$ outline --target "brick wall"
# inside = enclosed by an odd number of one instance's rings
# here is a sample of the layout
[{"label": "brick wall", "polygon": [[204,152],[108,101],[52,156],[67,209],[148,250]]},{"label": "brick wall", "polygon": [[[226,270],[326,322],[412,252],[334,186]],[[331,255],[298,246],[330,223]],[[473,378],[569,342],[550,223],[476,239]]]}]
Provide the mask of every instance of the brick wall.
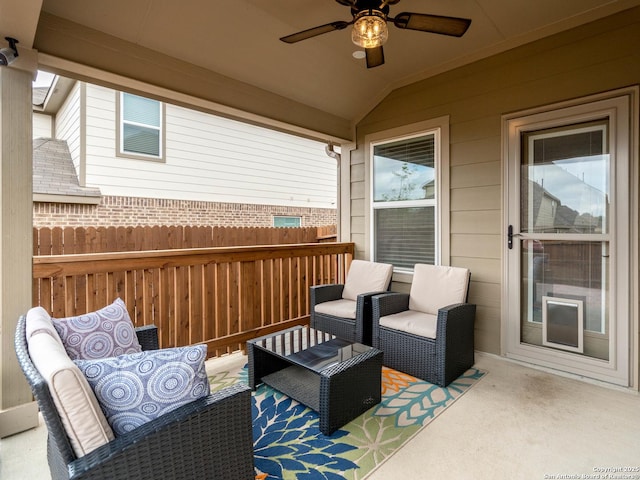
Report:
[{"label": "brick wall", "polygon": [[33,215],[33,227],[98,226],[196,225],[251,226],[273,226],[273,216],[300,216],[302,227],[332,225],[336,224],[336,209],[331,209],[227,203],[110,196],[103,196],[99,205],[88,205],[34,202]]}]

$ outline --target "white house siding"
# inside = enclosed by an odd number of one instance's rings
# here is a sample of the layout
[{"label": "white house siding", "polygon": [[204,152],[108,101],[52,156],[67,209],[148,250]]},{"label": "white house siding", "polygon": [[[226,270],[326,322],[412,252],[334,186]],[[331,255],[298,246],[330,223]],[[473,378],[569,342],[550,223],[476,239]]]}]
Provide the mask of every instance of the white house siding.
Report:
[{"label": "white house siding", "polygon": [[470,301],[477,304],[476,331],[476,349],[500,354],[501,340],[501,262],[503,253],[502,210],[501,115],[508,113],[611,90],[640,83],[640,7],[625,12],[422,81],[395,90],[357,125],[357,149],[352,153],[351,164],[351,239],[357,243],[358,252],[364,252],[369,235],[365,228],[368,207],[365,203],[365,192],[369,185],[364,173],[364,139],[367,134],[446,115],[450,115],[450,145],[442,148],[450,148],[450,241],[452,265],[469,267],[472,273]]},{"label": "white house siding", "polygon": [[53,125],[52,117],[48,114],[34,113],[33,116],[33,138],[51,138],[54,136],[52,131]]},{"label": "white house siding", "polygon": [[76,82],[67,98],[57,113],[55,124],[55,138],[61,140],[66,140],[68,145],[75,169],[79,173],[80,171],[81,147],[81,137],[82,133],[81,122],[81,82]]},{"label": "white house siding", "polygon": [[317,142],[172,105],[166,105],[165,116],[166,149],[164,162],[117,157],[116,133],[117,123],[116,105],[117,91],[93,85],[86,85],[86,186],[100,186],[103,195],[140,197],[322,208],[336,208],[337,172],[336,161],[325,153],[323,143]]}]

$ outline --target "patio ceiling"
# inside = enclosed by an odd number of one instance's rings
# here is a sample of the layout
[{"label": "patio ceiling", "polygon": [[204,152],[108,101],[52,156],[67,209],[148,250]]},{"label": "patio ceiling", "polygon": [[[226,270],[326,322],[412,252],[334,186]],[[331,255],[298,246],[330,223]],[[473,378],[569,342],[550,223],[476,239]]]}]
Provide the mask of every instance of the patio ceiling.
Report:
[{"label": "patio ceiling", "polygon": [[[279,37],[308,28],[338,20],[351,20],[349,9],[333,0],[183,0],[179,2],[163,0],[112,0],[106,1],[66,0],[0,0],[0,33],[17,37],[21,47],[37,49],[41,66],[57,72],[117,86],[119,78],[96,74],[106,72],[205,100],[222,107],[257,115],[253,120],[270,119],[324,134],[329,138],[352,139],[354,125],[393,89],[514,47],[640,4],[640,0],[406,0],[391,6],[391,15],[406,11],[464,17],[472,19],[470,30],[461,38],[457,38],[399,29],[390,24],[389,40],[385,47],[386,64],[370,69],[352,55],[357,48],[350,42],[350,28],[329,33],[291,45],[278,41]],[[83,70],[76,65],[93,67],[98,70]]]}]

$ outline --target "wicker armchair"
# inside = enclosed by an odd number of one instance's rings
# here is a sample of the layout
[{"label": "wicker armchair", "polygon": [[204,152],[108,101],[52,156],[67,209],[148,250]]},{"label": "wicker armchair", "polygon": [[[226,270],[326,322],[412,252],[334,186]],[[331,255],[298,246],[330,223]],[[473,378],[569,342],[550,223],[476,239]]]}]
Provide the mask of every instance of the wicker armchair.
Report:
[{"label": "wicker armchair", "polygon": [[[26,316],[21,316],[18,322],[15,337],[15,348],[19,362],[36,399],[48,431],[48,462],[52,479],[193,479],[197,478],[218,479],[254,479],[253,449],[250,388],[239,384],[191,402],[112,440],[80,458],[75,454],[55,405],[48,386],[34,365],[29,355],[26,333]],[[144,327],[136,331],[141,347],[145,350],[158,348],[157,327]]]},{"label": "wicker armchair", "polygon": [[357,260],[352,260],[345,284],[318,285],[310,287],[310,324],[312,328],[327,332],[349,341],[371,345],[371,299],[373,295],[387,291],[390,285],[393,265]]},{"label": "wicker armchair", "polygon": [[392,293],[377,295],[372,298],[372,346],[384,351],[384,365],[441,386],[445,387],[474,364],[474,326],[476,305],[467,303],[470,272],[463,268],[416,264],[410,294]]}]

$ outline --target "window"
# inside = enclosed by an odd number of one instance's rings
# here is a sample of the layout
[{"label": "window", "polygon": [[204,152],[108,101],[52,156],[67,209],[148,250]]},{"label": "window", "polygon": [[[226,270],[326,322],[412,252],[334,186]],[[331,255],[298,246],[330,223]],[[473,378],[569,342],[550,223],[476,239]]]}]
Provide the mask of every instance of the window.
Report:
[{"label": "window", "polygon": [[439,174],[438,170],[439,128],[427,132],[386,141],[375,142],[371,144],[372,160],[372,199],[373,257],[375,261],[393,264],[396,271],[412,271],[415,263],[440,264],[439,257],[438,222]]},{"label": "window", "polygon": [[161,102],[155,100],[121,92],[119,105],[120,117],[119,140],[119,153],[124,156],[132,156],[136,158],[163,159],[163,107]]},{"label": "window", "polygon": [[301,227],[301,217],[287,216],[273,216],[273,223],[274,227]]}]

